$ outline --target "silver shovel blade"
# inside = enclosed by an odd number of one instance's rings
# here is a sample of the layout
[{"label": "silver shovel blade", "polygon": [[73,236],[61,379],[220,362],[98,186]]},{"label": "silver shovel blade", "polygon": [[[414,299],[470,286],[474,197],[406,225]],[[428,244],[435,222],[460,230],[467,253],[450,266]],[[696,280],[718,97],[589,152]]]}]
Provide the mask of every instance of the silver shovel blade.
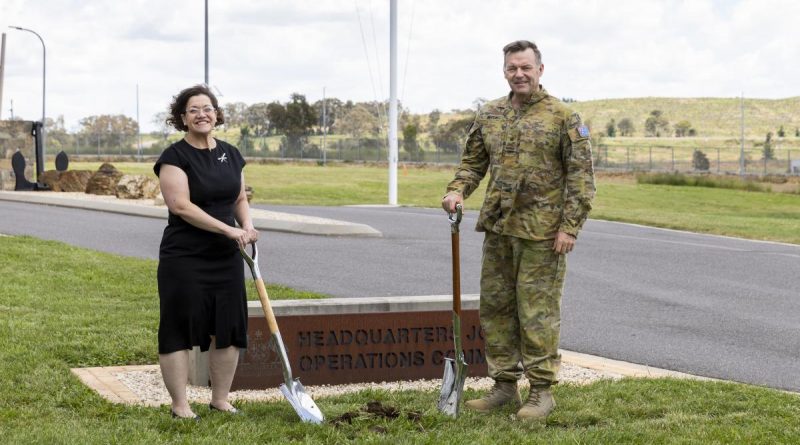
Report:
[{"label": "silver shovel blade", "polygon": [[460,403],[466,376],[466,364],[463,359],[463,355],[460,353],[458,359],[445,358],[445,364],[442,387],[437,407],[442,413],[455,417],[458,415]]},{"label": "silver shovel blade", "polygon": [[303,385],[297,380],[292,381],[292,388],[288,388],[286,384],[280,384],[280,390],[299,416],[303,422],[309,422],[317,424],[321,424],[324,420],[324,416],[311,397],[305,391]]}]

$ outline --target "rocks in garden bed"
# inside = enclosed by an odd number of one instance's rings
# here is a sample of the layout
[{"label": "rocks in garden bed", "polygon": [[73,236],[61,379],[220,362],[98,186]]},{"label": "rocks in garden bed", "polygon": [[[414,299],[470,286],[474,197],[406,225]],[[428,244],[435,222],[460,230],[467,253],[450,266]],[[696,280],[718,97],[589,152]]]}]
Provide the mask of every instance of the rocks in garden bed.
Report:
[{"label": "rocks in garden bed", "polygon": [[89,181],[85,190],[87,194],[106,195],[116,195],[117,185],[123,174],[110,163],[105,163],[100,166],[97,172],[95,172]]},{"label": "rocks in garden bed", "polygon": [[155,179],[142,175],[123,175],[119,180],[116,186],[116,197],[123,199],[155,199],[160,192],[159,184]]},{"label": "rocks in garden bed", "polygon": [[66,171],[48,170],[43,173],[41,182],[48,186],[52,191],[61,192],[83,192],[86,190],[89,180],[93,176],[93,172],[86,170],[70,170]]}]

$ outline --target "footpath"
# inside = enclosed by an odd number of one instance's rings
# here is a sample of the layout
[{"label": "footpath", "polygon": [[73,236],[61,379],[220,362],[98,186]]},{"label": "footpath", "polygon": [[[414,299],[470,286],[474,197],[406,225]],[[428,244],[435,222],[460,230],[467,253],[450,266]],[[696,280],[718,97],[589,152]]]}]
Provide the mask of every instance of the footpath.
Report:
[{"label": "footpath", "polygon": [[[114,196],[96,195],[77,192],[0,191],[0,200],[29,203],[107,212],[138,216],[167,219],[168,213],[166,206],[158,205],[151,199],[130,200],[119,199]],[[256,229],[261,230],[328,236],[382,237],[381,232],[367,225],[330,219],[263,210],[251,208],[251,216]]]}]

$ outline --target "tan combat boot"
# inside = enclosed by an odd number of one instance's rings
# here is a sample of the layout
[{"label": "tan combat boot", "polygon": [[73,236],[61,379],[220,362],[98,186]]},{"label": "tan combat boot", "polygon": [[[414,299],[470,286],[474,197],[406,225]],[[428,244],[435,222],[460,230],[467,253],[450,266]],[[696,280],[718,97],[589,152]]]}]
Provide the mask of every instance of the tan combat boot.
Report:
[{"label": "tan combat boot", "polygon": [[465,407],[472,410],[483,413],[488,412],[503,405],[511,403],[515,408],[521,405],[521,398],[517,389],[517,383],[508,381],[495,381],[494,385],[488,393],[480,399],[474,399],[465,402]]},{"label": "tan combat boot", "polygon": [[544,420],[556,406],[550,387],[531,387],[530,393],[527,400],[520,410],[516,413],[517,419],[525,421]]}]

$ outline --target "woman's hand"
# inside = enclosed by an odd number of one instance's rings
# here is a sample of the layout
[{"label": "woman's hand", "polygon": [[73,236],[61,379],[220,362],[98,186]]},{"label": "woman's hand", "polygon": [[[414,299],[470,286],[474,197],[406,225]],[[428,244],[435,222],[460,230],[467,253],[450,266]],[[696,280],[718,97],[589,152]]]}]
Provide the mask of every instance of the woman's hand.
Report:
[{"label": "woman's hand", "polygon": [[257,241],[259,237],[259,233],[254,227],[250,226],[251,227],[245,227],[244,229],[247,233],[248,239],[248,243],[252,243]]},{"label": "woman's hand", "polygon": [[249,242],[249,235],[247,231],[239,228],[233,227],[229,227],[228,231],[225,234],[226,237],[230,239],[235,241],[240,249],[245,249]]}]

